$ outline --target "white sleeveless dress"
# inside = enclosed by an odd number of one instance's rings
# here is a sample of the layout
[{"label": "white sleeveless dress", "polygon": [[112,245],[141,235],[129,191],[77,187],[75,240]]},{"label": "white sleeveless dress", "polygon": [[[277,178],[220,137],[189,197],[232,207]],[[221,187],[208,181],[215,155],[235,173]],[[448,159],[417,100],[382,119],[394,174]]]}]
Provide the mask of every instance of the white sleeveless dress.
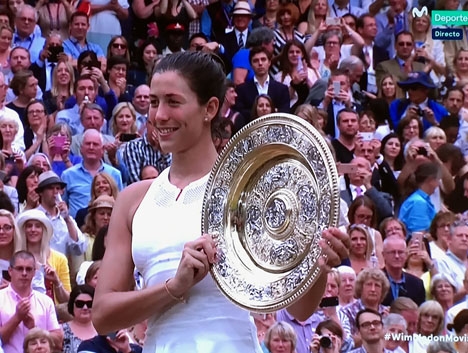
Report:
[{"label": "white sleeveless dress", "polygon": [[[164,313],[150,318],[143,353],[262,353],[257,337],[256,329],[248,311],[234,305],[219,291],[210,274],[192,288],[188,295],[188,303],[178,303]],[[179,264],[184,244],[201,236],[201,217],[203,197],[209,175],[192,183],[181,191],[169,182],[169,167],[153,182],[135,213],[132,228],[132,256],[137,269],[142,275],[146,287],[165,282],[169,278],[174,277]]]}]

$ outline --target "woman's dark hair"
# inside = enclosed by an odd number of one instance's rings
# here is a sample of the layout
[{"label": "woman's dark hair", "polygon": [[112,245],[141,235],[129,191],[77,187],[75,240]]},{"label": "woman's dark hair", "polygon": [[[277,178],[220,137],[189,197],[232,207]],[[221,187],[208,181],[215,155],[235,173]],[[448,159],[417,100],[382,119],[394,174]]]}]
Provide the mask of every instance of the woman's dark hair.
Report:
[{"label": "woman's dark hair", "polygon": [[277,23],[282,25],[281,18],[282,15],[288,11],[291,16],[291,22],[295,24],[297,23],[300,17],[300,13],[298,7],[292,3],[285,3],[281,5],[277,12],[276,17],[276,21]]},{"label": "woman's dark hair", "polygon": [[287,42],[282,50],[279,60],[280,62],[280,66],[282,73],[282,77],[281,81],[284,81],[285,77],[293,72],[294,68],[291,64],[288,57],[288,52],[291,47],[294,46],[298,47],[301,51],[301,58],[306,61],[308,67],[310,61],[309,56],[304,46],[301,42],[296,39],[292,40]]},{"label": "woman's dark hair", "polygon": [[16,72],[13,77],[10,83],[10,87],[15,95],[19,97],[20,93],[26,86],[29,78],[34,76],[33,72],[29,70],[21,70],[17,72]]},{"label": "woman's dark hair", "polygon": [[327,319],[327,320],[320,322],[316,328],[315,331],[317,334],[322,335],[322,329],[326,329],[330,331],[334,334],[339,337],[343,340],[344,338],[343,330],[341,326],[335,321],[330,319]]},{"label": "woman's dark hair", "polygon": [[381,147],[380,152],[383,156],[384,154],[384,150],[386,145],[390,139],[395,138],[399,140],[400,144],[400,151],[394,162],[394,169],[398,171],[402,169],[405,161],[404,159],[404,155],[403,151],[404,149],[402,145],[398,135],[397,134],[392,132],[384,137],[381,142]]},{"label": "woman's dark hair", "polygon": [[450,173],[454,176],[458,174],[461,169],[466,163],[464,156],[460,148],[454,145],[449,143],[445,143],[439,147],[436,151],[436,153],[440,160],[444,163],[451,161],[451,168]]},{"label": "woman's dark hair", "polygon": [[[231,138],[233,133],[234,133],[235,128],[234,124],[231,119],[224,118],[220,118],[213,124],[212,125],[212,135],[213,139],[222,139]],[[229,126],[231,130],[231,133],[228,137],[226,129]]]},{"label": "woman's dark hair", "polygon": [[403,135],[405,127],[409,125],[413,120],[417,121],[419,129],[419,133],[418,136],[421,140],[423,137],[423,127],[422,122],[418,118],[410,117],[406,116],[400,120],[397,127],[396,132],[402,144],[402,149],[404,144],[404,139]]},{"label": "woman's dark hair", "polygon": [[102,263],[101,259],[96,261],[94,261],[89,267],[86,273],[85,278],[85,284],[88,284],[94,277],[100,268]]},{"label": "woman's dark hair", "polygon": [[109,70],[113,68],[113,66],[121,64],[125,64],[128,71],[128,69],[130,64],[128,60],[125,57],[121,56],[111,56],[107,61],[106,71],[109,72]]},{"label": "woman's dark hair", "polygon": [[251,120],[257,119],[259,117],[257,113],[257,109],[258,101],[262,98],[263,98],[269,101],[271,108],[272,112],[275,112],[276,109],[273,101],[271,97],[267,94],[259,94],[261,95],[257,95],[252,106],[251,115]]},{"label": "woman's dark hair", "polygon": [[38,176],[42,173],[42,169],[41,168],[34,165],[30,165],[24,169],[23,170],[20,174],[17,181],[16,188],[18,195],[19,202],[22,203],[27,199],[28,189],[27,191],[26,181],[28,177],[32,174],[37,174]]},{"label": "woman's dark hair", "polygon": [[10,28],[14,28],[14,20],[15,16],[11,10],[10,11],[8,0],[6,3],[6,8],[1,9],[0,12],[0,16],[3,15],[7,16],[9,21],[8,24],[8,25]]},{"label": "woman's dark hair", "polygon": [[137,48],[137,52],[135,56],[135,60],[137,61],[133,64],[135,64],[137,69],[143,70],[147,70],[145,68],[145,64],[143,58],[143,53],[146,47],[150,45],[153,45],[157,52],[158,53],[160,53],[160,47],[159,43],[155,40],[150,38],[148,38]]},{"label": "woman's dark hair", "polygon": [[94,241],[91,255],[92,261],[102,260],[103,257],[106,249],[104,244],[108,231],[108,226],[106,225],[99,229],[96,235],[95,241]]},{"label": "woman's dark hair", "polygon": [[3,191],[0,191],[0,209],[3,209],[8,211],[12,213],[13,214],[15,214],[17,208],[13,205],[12,201],[8,195]]},{"label": "woman's dark hair", "polygon": [[94,292],[95,292],[94,288],[86,284],[82,285],[78,285],[74,287],[70,293],[68,304],[67,308],[70,315],[74,316],[74,306],[76,298],[81,294],[87,294],[93,298],[94,298]]},{"label": "woman's dark hair", "polygon": [[80,54],[77,60],[78,77],[79,76],[80,76],[83,64],[83,61],[89,58],[91,59],[91,63],[95,64],[99,62],[98,59],[98,58],[95,52],[90,50],[86,50]]},{"label": "woman's dark hair", "polygon": [[[199,105],[204,105],[213,97],[218,98],[220,108],[224,99],[226,87],[225,82],[226,77],[224,73],[221,61],[218,57],[212,54],[201,52],[183,52],[181,53],[175,53],[165,57],[155,67],[154,73],[160,73],[168,71],[174,71],[180,74],[186,81],[191,90],[196,94]],[[214,125],[216,118],[211,121]],[[219,108],[216,116],[219,117]]]},{"label": "woman's dark hair", "polygon": [[387,123],[389,124],[390,130],[393,130],[394,128],[392,120],[390,116],[390,110],[388,104],[384,98],[375,98],[377,99],[370,100],[368,104],[368,109],[373,112],[375,121],[377,126],[381,126]]},{"label": "woman's dark hair", "polygon": [[370,225],[370,227],[375,228],[377,228],[377,211],[375,205],[375,203],[367,196],[363,195],[355,198],[355,199],[351,204],[349,207],[348,214],[348,219],[350,223],[350,224],[354,224],[354,220],[355,214],[358,208],[362,206],[366,207],[372,211],[372,217]]}]

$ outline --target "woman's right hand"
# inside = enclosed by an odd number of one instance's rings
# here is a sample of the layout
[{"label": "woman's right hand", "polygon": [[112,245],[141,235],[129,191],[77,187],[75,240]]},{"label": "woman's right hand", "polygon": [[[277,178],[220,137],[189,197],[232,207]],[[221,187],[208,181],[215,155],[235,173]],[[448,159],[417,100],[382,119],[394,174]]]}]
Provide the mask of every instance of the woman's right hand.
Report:
[{"label": "woman's right hand", "polygon": [[175,276],[175,277],[166,283],[170,293],[177,297],[184,297],[187,292],[196,284],[202,280],[208,273],[210,269],[210,265],[216,262],[216,248],[211,236],[205,234],[194,241],[186,243],[183,250],[181,260]]},{"label": "woman's right hand", "polygon": [[318,353],[320,350],[320,337],[318,334],[314,334],[312,338],[312,340],[309,347],[311,353]]},{"label": "woman's right hand", "polygon": [[39,196],[36,192],[35,190],[29,190],[27,194],[27,200],[26,198],[27,205],[33,208],[37,207],[37,206],[39,202]]}]

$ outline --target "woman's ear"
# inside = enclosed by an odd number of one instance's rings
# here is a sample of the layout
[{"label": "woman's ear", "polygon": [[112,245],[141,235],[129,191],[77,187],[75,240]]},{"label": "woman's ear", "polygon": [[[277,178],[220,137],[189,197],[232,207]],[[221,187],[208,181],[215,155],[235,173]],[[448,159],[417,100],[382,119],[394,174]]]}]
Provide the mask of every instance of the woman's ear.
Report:
[{"label": "woman's ear", "polygon": [[218,98],[215,97],[211,97],[208,102],[207,101],[206,108],[205,119],[209,121],[210,121],[215,118],[218,112],[220,107],[220,103]]}]

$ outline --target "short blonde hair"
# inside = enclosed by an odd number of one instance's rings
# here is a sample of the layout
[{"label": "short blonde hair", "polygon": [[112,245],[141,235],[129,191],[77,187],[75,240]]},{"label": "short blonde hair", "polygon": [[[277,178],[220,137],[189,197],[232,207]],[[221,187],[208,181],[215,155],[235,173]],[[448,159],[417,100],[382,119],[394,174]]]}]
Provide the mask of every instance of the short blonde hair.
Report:
[{"label": "short blonde hair", "polygon": [[264,343],[268,350],[271,351],[271,340],[274,335],[278,335],[282,339],[290,341],[291,343],[292,352],[294,352],[296,348],[297,340],[297,336],[295,331],[293,327],[289,324],[285,322],[277,322],[271,326],[268,330],[265,335]]},{"label": "short blonde hair", "polygon": [[117,104],[114,108],[112,112],[112,131],[114,136],[118,133],[118,129],[117,125],[116,118],[120,113],[123,109],[128,108],[133,119],[133,121],[131,129],[131,133],[136,133],[137,131],[136,118],[136,113],[135,109],[131,103],[127,102],[122,102]]},{"label": "short blonde hair", "polygon": [[426,314],[435,315],[439,316],[439,322],[435,332],[432,332],[432,334],[440,334],[444,328],[445,314],[443,309],[441,305],[437,301],[433,300],[429,300],[421,304],[418,310],[418,321],[417,328],[418,332],[420,331],[421,317]]},{"label": "short blonde hair", "polygon": [[380,282],[382,286],[382,291],[380,301],[381,303],[385,297],[386,297],[387,293],[390,288],[390,283],[383,271],[377,268],[366,268],[359,273],[356,279],[355,286],[355,298],[361,298],[364,283],[369,280],[374,280]]},{"label": "short blonde hair", "polygon": [[442,136],[445,142],[447,141],[445,132],[441,128],[434,126],[432,126],[425,131],[424,135],[424,139],[426,142],[430,142],[428,140],[433,137]]},{"label": "short blonde hair", "polygon": [[35,327],[34,326],[27,334],[24,339],[23,344],[23,351],[24,353],[28,353],[28,346],[30,341],[37,339],[45,338],[49,342],[49,346],[50,348],[49,353],[52,351],[53,345],[53,341],[49,332],[49,331]]}]

